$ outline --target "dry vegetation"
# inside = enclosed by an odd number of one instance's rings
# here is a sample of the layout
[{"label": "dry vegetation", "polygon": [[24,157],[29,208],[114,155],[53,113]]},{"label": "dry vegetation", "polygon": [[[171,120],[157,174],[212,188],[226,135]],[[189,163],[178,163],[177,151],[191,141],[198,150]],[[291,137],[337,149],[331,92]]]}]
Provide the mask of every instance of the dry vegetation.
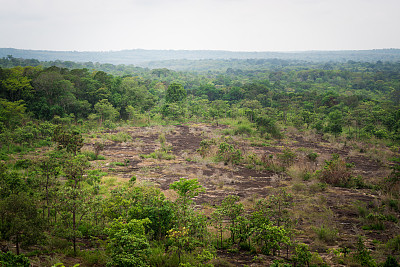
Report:
[{"label": "dry vegetation", "polygon": [[[205,189],[205,193],[198,196],[195,200],[198,208],[211,215],[214,205],[221,203],[222,199],[229,195],[237,195],[245,207],[252,206],[256,199],[266,197],[279,188],[283,188],[294,196],[294,204],[290,209],[290,218],[294,223],[295,239],[309,245],[311,251],[318,252],[321,257],[313,256],[314,264],[322,260],[332,266],[357,264],[350,258],[341,252],[345,247],[354,251],[358,236],[364,236],[367,248],[372,249],[374,258],[380,261],[384,261],[385,244],[400,232],[398,220],[399,216],[398,210],[382,204],[391,201],[391,197],[378,188],[390,172],[389,159],[397,154],[378,143],[348,142],[331,137],[327,138],[311,132],[299,132],[292,128],[287,131],[284,139],[276,141],[238,135],[232,136],[223,134],[227,127],[202,124],[191,124],[178,126],[132,127],[120,128],[113,132],[93,134],[86,136],[83,150],[89,151],[93,150],[95,142],[104,142],[104,150],[100,153],[106,159],[92,162],[92,166],[109,174],[101,180],[110,188],[129,181],[134,175],[139,183],[158,186],[168,198],[177,198],[169,188],[170,184],[182,178],[197,178]],[[255,260],[254,256],[243,253],[225,254],[221,251],[218,256],[236,266],[244,265],[263,266],[271,262],[272,257],[261,257]],[[243,158],[239,164],[226,163],[216,160],[219,151],[216,143],[225,142],[233,145],[241,150]],[[157,157],[143,157],[163,148],[167,147],[172,157],[166,160],[165,155]],[[326,162],[333,161],[332,154],[341,159],[330,169],[331,173],[327,173]],[[382,220],[377,219],[379,214],[392,219]],[[203,140],[212,140],[204,148]],[[350,176],[357,177],[356,181],[348,181]],[[325,175],[327,180],[320,180]]]}]

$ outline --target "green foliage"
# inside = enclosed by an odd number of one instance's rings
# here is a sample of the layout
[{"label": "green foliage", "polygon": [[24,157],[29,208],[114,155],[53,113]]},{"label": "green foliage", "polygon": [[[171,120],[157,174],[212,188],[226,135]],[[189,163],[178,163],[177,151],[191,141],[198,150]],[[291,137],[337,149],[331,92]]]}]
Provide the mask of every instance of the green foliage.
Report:
[{"label": "green foliage", "polygon": [[321,240],[330,245],[333,245],[337,239],[338,231],[335,229],[333,229],[324,225],[321,225],[321,227],[317,228],[314,229],[316,233],[319,240]]},{"label": "green foliage", "polygon": [[295,248],[295,253],[293,256],[292,260],[295,262],[296,262],[296,266],[308,266],[312,257],[312,253],[309,250],[308,245],[301,243],[299,244],[297,244]]},{"label": "green foliage", "polygon": [[107,120],[113,121],[119,116],[119,112],[113,107],[111,103],[109,103],[108,99],[103,99],[94,105],[94,109],[96,110],[97,114],[99,117],[100,123]]},{"label": "green foliage", "polygon": [[365,246],[365,245],[361,236],[359,236],[358,239],[356,246],[356,251],[353,256],[356,261],[363,266],[373,267],[376,266],[375,260],[374,260],[370,254],[370,252]]},{"label": "green foliage", "polygon": [[400,252],[400,235],[398,235],[388,241],[386,245],[388,249],[390,249],[392,254]]},{"label": "green foliage", "polygon": [[217,155],[218,160],[223,161],[226,165],[230,163],[236,165],[240,163],[242,159],[242,153],[240,149],[237,149],[232,145],[225,142],[221,142],[223,143],[220,143],[219,148]]},{"label": "green foliage", "polygon": [[204,139],[200,142],[200,146],[198,150],[197,148],[197,151],[203,158],[207,156],[210,152],[211,147],[214,145],[216,145],[216,141],[213,139]]},{"label": "green foliage", "polygon": [[105,160],[105,157],[101,155],[97,155],[96,157],[96,153],[92,151],[83,151],[82,154],[86,156],[89,161],[101,160]]},{"label": "green foliage", "polygon": [[68,130],[61,126],[57,126],[57,127],[54,131],[53,137],[52,140],[58,143],[58,148],[59,150],[64,149],[68,152],[73,153],[76,155],[77,152],[80,152],[80,150],[83,146],[83,138],[81,134],[77,131],[74,131]]},{"label": "green foliage", "polygon": [[113,221],[106,230],[108,237],[108,248],[111,254],[111,261],[106,266],[148,266],[147,261],[147,257],[149,253],[149,248],[150,246],[145,234],[145,225],[151,223],[151,222],[148,218],[139,220],[133,219],[129,221],[120,218]]},{"label": "green foliage", "polygon": [[339,155],[333,154],[331,160],[325,162],[325,165],[323,169],[319,173],[321,181],[335,186],[344,186],[348,185],[349,182],[352,176],[351,177],[351,172],[346,164],[344,160],[340,159]]},{"label": "green foliage", "polygon": [[109,134],[105,135],[105,138],[112,141],[119,142],[127,142],[132,141],[132,137],[129,133],[124,131],[120,131],[120,132],[113,134]]},{"label": "green foliage", "polygon": [[180,180],[178,181],[173,182],[169,187],[177,192],[179,196],[185,199],[191,199],[199,194],[199,193],[204,192],[204,188],[200,185],[197,179],[192,179],[180,178]]},{"label": "green foliage", "polygon": [[288,167],[293,164],[296,157],[296,154],[289,148],[285,148],[281,154],[278,154],[278,158],[279,158],[282,164],[285,168]]},{"label": "green foliage", "polygon": [[399,267],[400,265],[396,259],[396,258],[391,255],[389,255],[386,260],[383,264],[382,267]]},{"label": "green foliage", "polygon": [[167,90],[165,99],[167,103],[173,103],[182,101],[186,98],[187,94],[186,90],[183,87],[180,83],[178,83],[174,82],[169,85]]},{"label": "green foliage", "polygon": [[25,105],[22,100],[20,100],[15,102],[11,102],[4,99],[0,98],[0,132],[4,131],[3,130],[1,126],[2,126],[9,129],[13,129],[18,125],[21,123],[21,122],[25,117],[26,106]]},{"label": "green foliage", "polygon": [[275,255],[276,251],[280,250],[282,244],[289,244],[290,240],[287,230],[281,226],[276,226],[269,222],[263,223],[256,226],[254,230],[255,235],[255,239],[262,242],[263,246],[262,247],[262,252],[267,255],[271,254]]},{"label": "green foliage", "polygon": [[94,169],[96,170],[88,170],[87,173],[87,177],[86,182],[91,185],[98,184],[100,183],[102,177],[106,176],[108,174],[99,169]]},{"label": "green foliage", "polygon": [[259,130],[261,134],[269,133],[273,138],[277,138],[278,139],[282,138],[282,134],[276,124],[275,120],[273,118],[263,115],[265,116],[260,116],[256,118],[256,121],[257,127]]},{"label": "green foliage", "polygon": [[27,267],[31,266],[28,258],[23,255],[14,255],[11,251],[4,253],[0,251],[0,266],[5,267]]},{"label": "green foliage", "polygon": [[145,154],[140,155],[141,158],[152,158],[162,160],[160,159],[170,160],[175,159],[175,157],[171,152],[171,147],[166,145],[166,139],[164,134],[160,134],[159,139],[161,147],[148,155],[143,155]]},{"label": "green foliage", "polygon": [[317,159],[319,155],[317,153],[313,152],[307,154],[307,158],[312,162],[316,162]]},{"label": "green foliage", "polygon": [[42,231],[44,224],[42,219],[39,215],[34,201],[25,193],[21,192],[17,194],[12,194],[5,198],[0,200],[0,229],[3,237],[7,240],[14,240],[16,246],[17,254],[19,254],[21,244],[30,245],[38,243],[44,236]]}]

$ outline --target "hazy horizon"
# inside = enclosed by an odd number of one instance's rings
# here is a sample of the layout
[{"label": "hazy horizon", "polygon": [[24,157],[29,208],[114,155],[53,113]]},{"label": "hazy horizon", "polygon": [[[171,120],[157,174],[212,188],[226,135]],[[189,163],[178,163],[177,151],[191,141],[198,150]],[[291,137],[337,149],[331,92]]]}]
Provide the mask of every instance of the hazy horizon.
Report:
[{"label": "hazy horizon", "polygon": [[239,51],[219,49],[156,49],[136,48],[116,50],[61,50],[39,49],[22,48],[8,47],[0,47],[0,49],[9,49],[26,50],[37,51],[60,52],[77,52],[81,53],[92,52],[97,53],[106,52],[112,52],[129,51],[134,50],[157,51],[208,51],[227,52],[250,53],[296,53],[319,52],[334,52],[357,51],[361,51],[382,50],[400,50],[400,48],[396,48],[392,47],[384,48],[360,49],[356,49],[326,50],[304,50],[282,51],[244,51]]},{"label": "hazy horizon", "polygon": [[400,8],[400,0],[284,0],[280,1],[266,0],[118,0],[111,1],[99,0],[71,0],[67,1],[37,0],[0,0],[0,4],[4,7],[0,12],[0,35],[4,37],[0,41],[0,47],[33,50],[95,52],[105,52],[137,49],[150,50],[208,50],[242,52],[287,52],[363,50],[400,48],[400,36],[396,33],[400,24],[400,17],[397,13]]}]

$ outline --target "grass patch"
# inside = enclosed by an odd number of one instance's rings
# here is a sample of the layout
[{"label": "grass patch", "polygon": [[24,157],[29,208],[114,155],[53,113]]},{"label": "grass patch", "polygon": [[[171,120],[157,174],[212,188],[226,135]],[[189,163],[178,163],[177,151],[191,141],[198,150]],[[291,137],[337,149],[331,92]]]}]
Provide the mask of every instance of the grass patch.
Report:
[{"label": "grass patch", "polygon": [[326,225],[322,225],[322,226],[318,228],[314,228],[315,233],[317,234],[317,238],[322,241],[329,245],[333,245],[337,239],[338,231],[335,229],[330,228],[325,226]]},{"label": "grass patch", "polygon": [[84,151],[81,153],[87,157],[89,161],[101,160],[105,160],[106,158],[102,155],[97,155],[96,157],[96,153],[92,151]]},{"label": "grass patch", "polygon": [[115,134],[106,134],[105,137],[108,141],[109,140],[117,142],[125,142],[132,141],[132,137],[129,133],[122,131]]}]

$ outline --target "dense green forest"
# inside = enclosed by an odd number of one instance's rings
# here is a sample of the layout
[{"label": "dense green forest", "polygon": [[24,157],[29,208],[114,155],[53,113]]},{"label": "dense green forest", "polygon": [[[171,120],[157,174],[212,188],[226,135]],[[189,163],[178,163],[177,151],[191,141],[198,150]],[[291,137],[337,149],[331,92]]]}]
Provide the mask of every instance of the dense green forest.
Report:
[{"label": "dense green forest", "polygon": [[[400,216],[400,61],[322,61],[316,62],[294,59],[229,59],[175,60],[149,63],[147,68],[123,65],[61,61],[46,62],[9,56],[0,59],[0,225],[2,250],[0,264],[6,266],[107,266],[267,266],[319,266],[340,265],[365,266],[399,266],[400,252],[399,220]],[[246,187],[250,182],[259,184]]]}]

